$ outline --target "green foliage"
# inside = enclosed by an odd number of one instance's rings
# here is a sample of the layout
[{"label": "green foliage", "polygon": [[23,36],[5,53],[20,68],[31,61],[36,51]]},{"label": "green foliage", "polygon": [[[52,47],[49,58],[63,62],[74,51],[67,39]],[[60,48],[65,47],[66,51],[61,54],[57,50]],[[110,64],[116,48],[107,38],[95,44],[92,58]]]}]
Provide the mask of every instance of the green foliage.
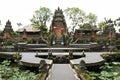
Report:
[{"label": "green foliage", "polygon": [[[118,17],[114,22],[116,23],[117,26],[120,27],[120,17]],[[120,29],[119,29],[120,30]],[[120,31],[119,32],[120,32]]]},{"label": "green foliage", "polygon": [[73,32],[74,30],[74,28],[77,26],[82,25],[80,24],[84,22],[85,14],[86,13],[82,10],[76,7],[72,7],[74,8],[68,8],[64,10],[65,13],[69,19],[69,20],[73,21],[71,23],[73,27]]},{"label": "green foliage", "polygon": [[117,26],[119,24],[115,22],[117,22],[117,20],[106,19],[105,17],[104,21],[102,21],[99,23],[98,24],[99,28],[103,30],[105,33],[107,28],[108,29],[108,27],[107,27],[109,23],[110,24],[112,25],[110,26]]},{"label": "green foliage", "polygon": [[36,76],[35,73],[31,72],[27,70],[27,71],[20,70],[18,67],[14,67],[10,66],[10,64],[11,62],[7,60],[6,60],[2,62],[0,66],[0,75],[2,79],[3,80],[36,80]]},{"label": "green foliage", "polygon": [[87,24],[88,23],[92,25],[96,25],[95,24],[97,20],[97,16],[95,14],[91,13],[89,13],[86,17]]},{"label": "green foliage", "polygon": [[115,41],[116,45],[120,45],[120,40],[117,40]]},{"label": "green foliage", "polygon": [[2,45],[8,46],[6,45],[12,45],[13,44],[13,40],[9,39],[5,40],[2,42]]},{"label": "green foliage", "polygon": [[19,35],[18,32],[11,32],[10,34],[15,36]]},{"label": "green foliage", "polygon": [[71,7],[73,8],[68,8],[64,10],[64,11],[66,15],[69,19],[70,21],[71,19],[71,24],[73,27],[72,31],[74,31],[74,28],[78,26],[79,27],[80,27],[85,24],[87,23],[93,26],[93,24],[94,26],[97,20],[97,16],[95,14],[91,13],[90,12],[87,16],[86,13],[84,11],[76,7]]},{"label": "green foliage", "polygon": [[98,77],[100,74],[98,73],[92,72],[90,72],[88,73],[90,77],[94,80],[99,80]]},{"label": "green foliage", "polygon": [[20,58],[21,60],[21,55],[18,51],[17,53],[13,55],[13,56],[15,60],[13,61],[18,62],[19,62]]},{"label": "green foliage", "polygon": [[92,25],[88,23],[84,23],[82,27],[81,25],[81,29],[90,29],[88,30],[92,29],[93,26]]},{"label": "green foliage", "polygon": [[45,73],[43,72],[39,74],[38,73],[36,80],[43,80],[43,79],[45,75]]},{"label": "green foliage", "polygon": [[26,40],[25,42],[28,44],[32,43],[32,40]]},{"label": "green foliage", "polygon": [[88,74],[84,72],[84,73],[79,74],[86,80],[93,80]]},{"label": "green foliage", "polygon": [[97,43],[101,43],[103,41],[99,39],[96,40]]},{"label": "green foliage", "polygon": [[41,30],[42,31],[46,30],[47,29],[46,24],[50,19],[50,18],[52,14],[51,10],[48,8],[44,7],[40,7],[39,9],[35,11],[35,15],[34,13],[32,20],[31,18],[32,25],[36,28]]},{"label": "green foliage", "polygon": [[106,23],[107,22],[103,21],[99,23],[98,22],[98,27],[103,30],[105,30],[106,24]]},{"label": "green foliage", "polygon": [[101,72],[97,73],[98,72],[89,72],[89,74],[92,78],[94,80],[120,80],[120,62],[111,62],[109,63],[105,63],[105,65],[101,67]]},{"label": "green foliage", "polygon": [[120,61],[120,52],[116,52],[114,53],[106,53],[101,55],[107,62],[110,61],[108,62],[113,61]]}]

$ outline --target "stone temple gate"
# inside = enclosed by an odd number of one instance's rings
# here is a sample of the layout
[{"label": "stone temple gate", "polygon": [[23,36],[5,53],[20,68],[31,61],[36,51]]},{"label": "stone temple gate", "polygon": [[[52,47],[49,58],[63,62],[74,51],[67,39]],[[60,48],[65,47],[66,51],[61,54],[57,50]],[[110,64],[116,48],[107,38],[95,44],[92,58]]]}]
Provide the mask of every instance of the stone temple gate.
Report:
[{"label": "stone temple gate", "polygon": [[59,9],[55,10],[52,22],[50,28],[51,33],[52,31],[51,44],[53,46],[65,46],[66,44],[66,38],[68,31],[65,19],[64,18],[63,12],[59,7],[57,8]]}]

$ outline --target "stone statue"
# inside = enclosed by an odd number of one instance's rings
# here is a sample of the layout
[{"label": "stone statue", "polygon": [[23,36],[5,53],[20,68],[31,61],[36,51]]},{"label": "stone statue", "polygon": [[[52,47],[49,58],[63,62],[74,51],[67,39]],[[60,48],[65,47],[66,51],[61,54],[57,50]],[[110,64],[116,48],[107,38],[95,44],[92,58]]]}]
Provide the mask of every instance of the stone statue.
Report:
[{"label": "stone statue", "polygon": [[48,57],[47,58],[49,59],[53,59],[53,56],[51,51],[48,51]]},{"label": "stone statue", "polygon": [[86,64],[84,60],[81,60],[79,64],[79,73],[85,72],[86,70]]},{"label": "stone statue", "polygon": [[45,60],[41,60],[40,63],[39,68],[39,72],[47,72],[47,64]]},{"label": "stone statue", "polygon": [[69,52],[69,59],[73,59],[73,51],[71,49]]}]

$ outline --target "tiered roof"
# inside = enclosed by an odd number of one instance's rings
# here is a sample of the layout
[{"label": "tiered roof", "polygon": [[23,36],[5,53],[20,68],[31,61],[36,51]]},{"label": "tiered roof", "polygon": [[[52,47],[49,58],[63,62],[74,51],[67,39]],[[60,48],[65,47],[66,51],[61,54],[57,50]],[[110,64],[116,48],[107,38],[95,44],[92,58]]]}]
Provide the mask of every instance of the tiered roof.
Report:
[{"label": "tiered roof", "polygon": [[18,29],[18,32],[24,32],[25,29],[26,31],[27,32],[39,32],[40,30],[36,28],[35,28],[31,25],[27,25],[22,28]]},{"label": "tiered roof", "polygon": [[62,9],[61,10],[58,6],[58,9],[55,10],[52,22],[50,30],[51,29],[52,31],[53,27],[64,27],[64,28],[66,32],[67,28],[66,21],[65,21]]},{"label": "tiered roof", "polygon": [[8,20],[6,23],[3,33],[8,33],[13,32],[12,26],[10,21]]}]

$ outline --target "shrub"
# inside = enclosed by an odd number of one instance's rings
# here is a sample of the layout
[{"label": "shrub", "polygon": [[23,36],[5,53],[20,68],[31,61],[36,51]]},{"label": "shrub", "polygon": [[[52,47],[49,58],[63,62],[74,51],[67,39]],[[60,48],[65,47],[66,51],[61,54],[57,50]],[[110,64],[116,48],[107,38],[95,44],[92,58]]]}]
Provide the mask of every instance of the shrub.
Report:
[{"label": "shrub", "polygon": [[81,73],[80,76],[84,78],[84,80],[93,80],[88,74],[84,72],[85,73]]},{"label": "shrub", "polygon": [[12,45],[13,43],[13,41],[9,39],[8,40],[4,40],[2,43],[2,45],[8,46],[6,45]]},{"label": "shrub", "polygon": [[28,44],[32,43],[32,40],[26,40],[25,42]]},{"label": "shrub", "polygon": [[28,71],[20,70],[19,67],[15,67],[11,66],[10,65],[11,62],[7,60],[6,60],[2,62],[0,66],[0,75],[2,79],[3,80],[36,80],[36,76],[35,73],[31,72],[27,70]]},{"label": "shrub", "polygon": [[116,45],[120,45],[120,40],[117,40],[115,41]]},{"label": "shrub", "polygon": [[105,66],[104,64],[101,68],[100,66],[101,70],[98,74],[98,72],[91,71],[93,72],[89,72],[90,77],[94,80],[120,80],[120,62],[112,62],[108,63],[105,63]]},{"label": "shrub", "polygon": [[101,55],[107,62],[116,61],[120,61],[120,52],[111,53],[113,52],[109,53],[106,53]]}]

